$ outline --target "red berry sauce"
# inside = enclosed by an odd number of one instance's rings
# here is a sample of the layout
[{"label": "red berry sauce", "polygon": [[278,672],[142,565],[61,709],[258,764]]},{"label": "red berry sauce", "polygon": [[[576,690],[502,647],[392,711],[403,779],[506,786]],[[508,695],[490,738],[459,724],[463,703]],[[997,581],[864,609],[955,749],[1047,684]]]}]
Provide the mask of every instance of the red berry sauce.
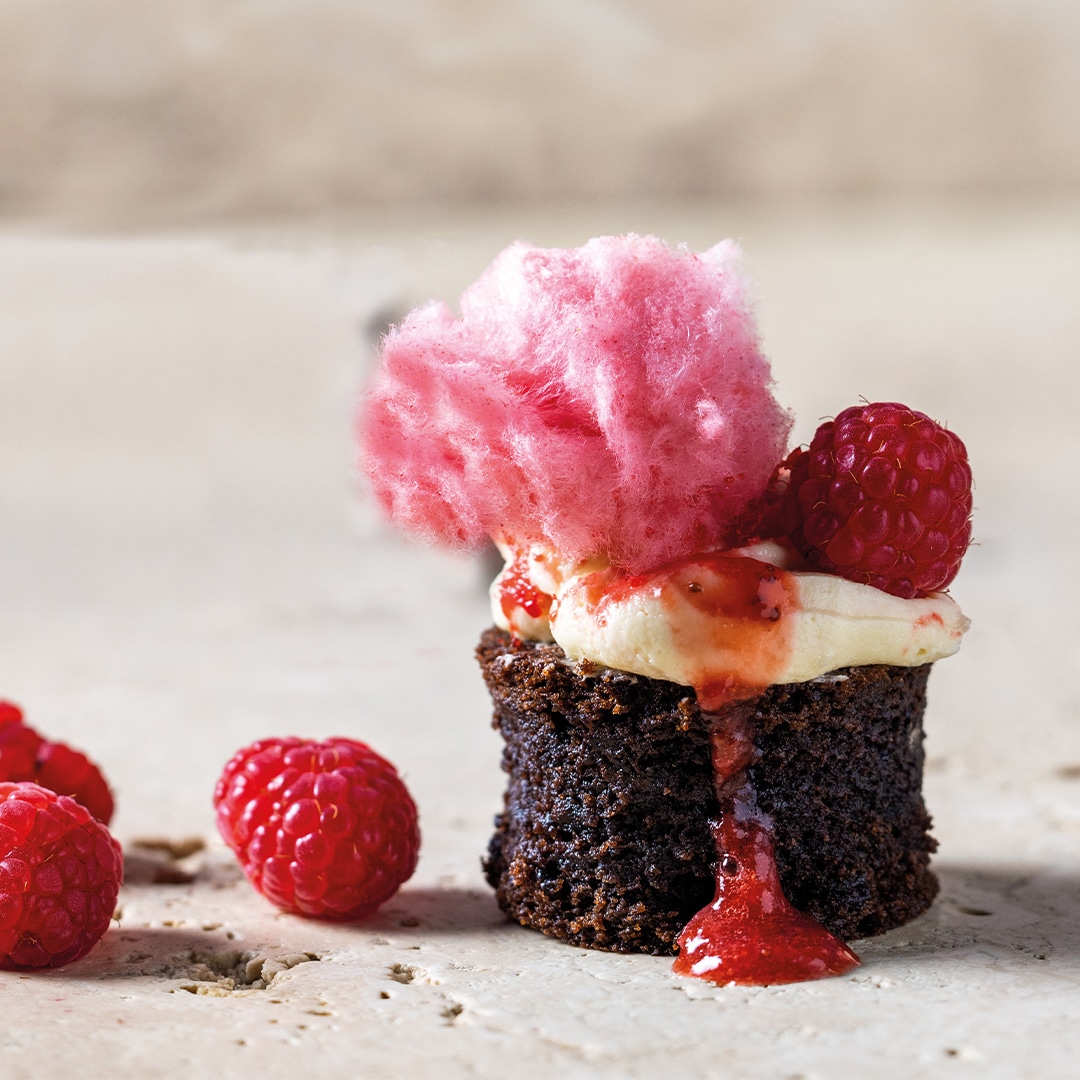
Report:
[{"label": "red berry sauce", "polygon": [[[774,856],[771,820],[759,807],[746,771],[755,756],[749,701],[776,682],[790,655],[790,614],[799,608],[798,588],[790,574],[753,558],[713,553],[683,560],[651,573],[632,575],[611,567],[583,578],[586,602],[602,625],[611,606],[635,594],[651,594],[660,600],[685,663],[684,677],[694,688],[701,709],[713,713],[712,760],[721,816],[714,830],[717,847],[716,893],[712,903],[695,915],[679,936],[674,972],[721,984],[768,985],[812,980],[845,973],[861,963],[855,953],[810,916],[795,910],[784,896]],[[535,618],[550,614],[552,598],[531,584],[525,553],[519,553],[500,580],[500,601],[513,633],[519,610]]]},{"label": "red berry sauce", "polygon": [[514,636],[519,638],[517,623],[517,611],[523,611],[533,619],[546,618],[549,614],[553,598],[536,587],[528,572],[528,552],[519,550],[512,562],[502,572],[498,586],[500,606]]},{"label": "red berry sauce", "polygon": [[718,717],[712,738],[712,758],[720,805],[720,819],[714,830],[717,846],[716,892],[713,902],[694,916],[678,937],[680,952],[673,965],[674,972],[720,984],[766,985],[807,981],[847,973],[861,962],[854,952],[813,918],[794,909],[784,896],[775,862],[770,818],[759,808],[745,769],[755,757],[747,710],[735,706]]},{"label": "red berry sauce", "polygon": [[755,559],[714,554],[681,562],[665,571],[669,587],[664,596],[667,606],[672,606],[676,592],[681,600],[708,617],[709,640],[695,643],[694,654],[698,662],[690,676],[702,709],[717,710],[731,702],[756,696],[773,682],[772,674],[781,669],[790,651],[789,622],[783,617],[798,607],[798,593],[790,574]]},{"label": "red berry sauce", "polygon": [[746,770],[755,758],[749,701],[776,681],[791,655],[791,615],[799,606],[798,587],[790,574],[750,557],[712,554],[690,558],[646,575],[628,575],[608,569],[587,578],[588,600],[599,621],[605,618],[605,607],[635,593],[650,593],[660,599],[686,665],[683,675],[694,687],[700,707],[715,716],[712,744],[712,761],[721,817],[714,830],[717,847],[717,880],[714,901],[691,920],[679,936],[680,953],[674,964],[675,972],[722,984],[765,985],[806,981],[845,973],[860,963],[855,953],[810,916],[795,910],[784,896],[774,856],[771,819],[758,807]]},{"label": "red berry sauce", "polygon": [[693,686],[703,711],[718,711],[730,703],[754,697],[774,683],[789,659],[791,647],[791,621],[785,617],[799,608],[798,588],[791,574],[754,558],[718,553],[694,556],[645,574],[631,575],[612,567],[589,574],[581,583],[585,600],[599,624],[606,622],[610,607],[636,594],[655,596],[661,604],[683,666],[681,680]]}]

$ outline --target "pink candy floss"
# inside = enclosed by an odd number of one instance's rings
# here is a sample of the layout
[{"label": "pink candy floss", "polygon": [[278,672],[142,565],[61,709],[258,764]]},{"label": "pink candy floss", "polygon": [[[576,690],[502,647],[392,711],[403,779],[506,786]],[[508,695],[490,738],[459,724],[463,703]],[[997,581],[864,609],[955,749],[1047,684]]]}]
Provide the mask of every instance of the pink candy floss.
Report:
[{"label": "pink candy floss", "polygon": [[653,238],[633,236],[596,238],[579,249],[540,249],[518,243],[505,250],[461,298],[461,319],[440,302],[415,310],[383,342],[381,368],[362,406],[361,459],[378,498],[397,523],[439,543],[476,547],[491,535],[519,543],[542,542],[575,559],[604,553],[615,565],[636,573],[737,540],[735,521],[765,486],[776,462],[783,458],[792,420],[772,396],[770,368],[759,347],[735,244],[728,240],[699,255]]}]

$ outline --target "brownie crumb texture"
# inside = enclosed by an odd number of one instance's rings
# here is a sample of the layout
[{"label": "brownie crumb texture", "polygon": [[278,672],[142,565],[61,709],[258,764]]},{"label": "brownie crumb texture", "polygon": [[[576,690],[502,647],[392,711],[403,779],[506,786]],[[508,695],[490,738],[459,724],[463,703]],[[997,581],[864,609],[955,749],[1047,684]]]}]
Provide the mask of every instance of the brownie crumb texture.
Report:
[{"label": "brownie crumb texture", "polygon": [[[503,767],[510,779],[484,867],[502,910],[524,925],[584,947],[623,952],[673,953],[678,932],[714,896],[716,852],[712,826],[719,813],[710,756],[711,715],[701,712],[691,688],[567,660],[558,646],[516,641],[494,627],[483,634],[477,653],[494,705],[494,724],[504,738]],[[748,770],[761,808],[772,817],[779,877],[789,901],[845,940],[880,934],[926,911],[939,888],[928,862],[935,845],[922,796],[922,719],[929,666],[905,668],[880,665],[845,669],[826,679],[771,688],[743,708],[753,729],[758,758]]]}]

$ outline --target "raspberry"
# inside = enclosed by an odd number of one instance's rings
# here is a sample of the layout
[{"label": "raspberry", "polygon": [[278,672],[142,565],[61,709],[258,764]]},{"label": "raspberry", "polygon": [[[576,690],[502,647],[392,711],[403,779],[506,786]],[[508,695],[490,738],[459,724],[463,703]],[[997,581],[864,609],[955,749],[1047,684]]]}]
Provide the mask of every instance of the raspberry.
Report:
[{"label": "raspberry", "polygon": [[36,784],[0,782],[0,968],[16,970],[60,966],[84,956],[104,934],[113,916],[122,876],[122,851],[103,824],[93,818],[87,809],[67,796],[59,795]]},{"label": "raspberry", "polygon": [[752,500],[744,512],[735,520],[733,533],[734,541],[733,546],[742,546],[753,541],[785,536],[781,515],[782,498],[789,481],[788,460],[775,467],[768,483],[762,493]]},{"label": "raspberry", "polygon": [[113,797],[101,771],[82,753],[63,744],[48,741],[35,730],[24,723],[22,710],[10,702],[0,701],[0,781],[14,782],[31,781],[59,794],[68,795],[87,808],[95,818],[107,826],[114,811]]},{"label": "raspberry", "polygon": [[279,908],[304,915],[334,919],[357,919],[366,916],[396,892],[415,870],[420,841],[415,804],[393,766],[361,742],[339,737],[322,742],[289,738],[262,740],[238,752],[225,767],[213,794],[220,834],[237,856],[253,886]]},{"label": "raspberry", "polygon": [[808,450],[795,450],[783,465],[790,469],[790,481],[780,503],[783,527],[796,547],[816,567],[908,599],[945,588],[954,579],[971,538],[972,478],[963,441],[924,414],[897,403],[878,403],[849,408],[819,427]]},{"label": "raspberry", "polygon": [[85,807],[97,819],[107,826],[110,822],[114,809],[113,799],[109,788],[99,768],[84,755],[64,744],[44,741],[38,751],[34,781],[55,792],[68,795]]},{"label": "raspberry", "polygon": [[38,751],[44,740],[38,733],[24,724],[22,711],[10,702],[0,701],[0,780],[14,781],[31,780],[35,769]]}]

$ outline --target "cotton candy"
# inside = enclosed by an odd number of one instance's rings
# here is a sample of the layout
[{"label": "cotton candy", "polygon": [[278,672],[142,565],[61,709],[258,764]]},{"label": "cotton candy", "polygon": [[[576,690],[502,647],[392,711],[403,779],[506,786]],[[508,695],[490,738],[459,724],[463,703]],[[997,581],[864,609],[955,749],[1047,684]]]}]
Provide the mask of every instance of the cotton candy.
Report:
[{"label": "cotton candy", "polygon": [[701,254],[667,246],[655,237],[597,237],[579,249],[540,249],[519,243],[505,250],[460,299],[461,318],[437,302],[410,313],[382,342],[380,368],[359,410],[361,463],[380,502],[399,525],[431,540],[454,546],[477,546],[490,536],[521,544],[540,542],[573,559],[601,555],[633,573],[736,541],[736,521],[762,489],[785,450],[792,419],[773,397],[770,368],[760,349],[734,242],[726,241]]}]

